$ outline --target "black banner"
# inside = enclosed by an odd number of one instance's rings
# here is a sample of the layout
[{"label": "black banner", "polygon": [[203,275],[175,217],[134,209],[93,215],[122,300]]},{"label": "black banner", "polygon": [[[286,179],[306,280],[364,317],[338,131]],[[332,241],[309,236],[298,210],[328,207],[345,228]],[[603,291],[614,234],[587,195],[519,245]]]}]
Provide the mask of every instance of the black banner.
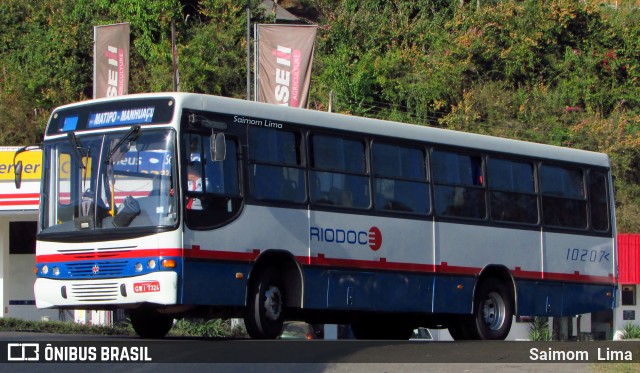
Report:
[{"label": "black banner", "polygon": [[466,342],[360,341],[349,340],[285,341],[229,340],[178,340],[174,339],[158,340],[133,339],[124,341],[91,341],[87,340],[71,341],[0,341],[0,363],[32,364],[43,363],[241,363],[464,363],[640,363],[640,342],[613,342],[609,341],[595,342],[502,342],[480,341]]}]

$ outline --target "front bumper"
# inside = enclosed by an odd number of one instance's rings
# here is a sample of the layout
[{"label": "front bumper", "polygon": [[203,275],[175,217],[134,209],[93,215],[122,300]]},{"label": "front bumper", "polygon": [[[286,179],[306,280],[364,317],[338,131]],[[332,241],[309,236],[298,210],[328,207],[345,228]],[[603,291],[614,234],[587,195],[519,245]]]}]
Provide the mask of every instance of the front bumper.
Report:
[{"label": "front bumper", "polygon": [[176,272],[170,271],[162,271],[139,276],[122,278],[86,280],[56,280],[45,278],[37,278],[34,285],[36,304],[37,308],[46,308],[76,306],[90,308],[110,308],[114,306],[146,302],[164,305],[175,305],[177,300],[177,287],[178,277]]}]

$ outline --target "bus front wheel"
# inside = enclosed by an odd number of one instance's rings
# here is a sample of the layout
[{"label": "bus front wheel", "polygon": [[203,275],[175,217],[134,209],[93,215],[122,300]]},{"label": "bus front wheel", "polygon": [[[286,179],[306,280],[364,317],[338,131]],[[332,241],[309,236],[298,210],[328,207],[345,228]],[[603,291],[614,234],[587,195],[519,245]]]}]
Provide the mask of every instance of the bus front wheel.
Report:
[{"label": "bus front wheel", "polygon": [[258,278],[254,281],[250,287],[247,308],[247,313],[245,317],[245,324],[247,331],[252,338],[257,339],[273,339],[279,336],[283,327],[284,315],[284,290],[280,278],[273,269],[268,269],[258,274]]}]

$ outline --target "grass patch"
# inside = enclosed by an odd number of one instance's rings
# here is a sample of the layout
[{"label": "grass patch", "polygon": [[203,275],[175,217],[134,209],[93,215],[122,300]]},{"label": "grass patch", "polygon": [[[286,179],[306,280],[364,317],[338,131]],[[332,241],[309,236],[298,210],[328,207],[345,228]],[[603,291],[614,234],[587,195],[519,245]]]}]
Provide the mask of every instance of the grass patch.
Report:
[{"label": "grass patch", "polygon": [[0,331],[18,331],[37,332],[67,334],[84,334],[107,335],[135,335],[133,328],[128,323],[118,323],[111,327],[106,326],[78,324],[73,322],[51,321],[36,321],[24,320],[13,318],[2,318],[0,321]]},{"label": "grass patch", "polygon": [[599,363],[597,364],[590,364],[590,371],[596,373],[634,373],[640,371],[640,363]]},{"label": "grass patch", "polygon": [[[80,324],[72,322],[52,321],[36,321],[24,320],[13,318],[0,318],[0,331],[10,331],[33,332],[67,334],[119,335],[124,336],[135,336],[136,334],[128,318],[111,326],[92,325]],[[209,320],[197,319],[177,319],[174,324],[168,335],[173,336],[232,338],[248,338],[248,334],[242,325],[231,328],[231,321],[228,319],[213,319]]]}]

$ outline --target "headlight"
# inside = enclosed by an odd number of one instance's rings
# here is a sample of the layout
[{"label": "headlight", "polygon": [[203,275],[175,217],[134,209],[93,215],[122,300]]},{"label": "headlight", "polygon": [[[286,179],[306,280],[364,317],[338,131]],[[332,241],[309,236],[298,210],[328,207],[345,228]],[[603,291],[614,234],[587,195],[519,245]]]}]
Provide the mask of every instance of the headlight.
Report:
[{"label": "headlight", "polygon": [[46,273],[47,275],[49,270],[47,265],[43,265],[42,270],[42,274],[46,275]]}]

